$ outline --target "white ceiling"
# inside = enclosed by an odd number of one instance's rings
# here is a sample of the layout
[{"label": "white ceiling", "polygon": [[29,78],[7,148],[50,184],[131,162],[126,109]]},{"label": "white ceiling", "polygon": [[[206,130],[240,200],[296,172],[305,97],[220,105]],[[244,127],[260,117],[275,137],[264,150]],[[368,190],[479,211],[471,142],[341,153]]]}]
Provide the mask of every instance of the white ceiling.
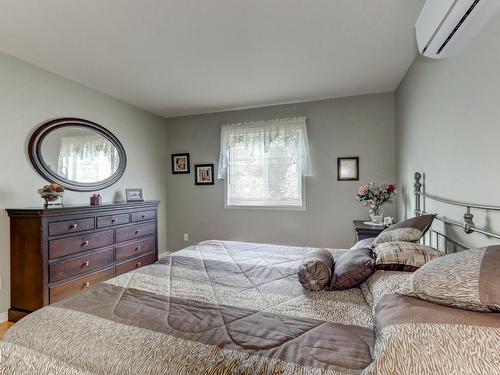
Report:
[{"label": "white ceiling", "polygon": [[0,0],[0,50],[165,117],[354,95],[394,91],[416,55],[414,23],[425,0],[70,0]]}]

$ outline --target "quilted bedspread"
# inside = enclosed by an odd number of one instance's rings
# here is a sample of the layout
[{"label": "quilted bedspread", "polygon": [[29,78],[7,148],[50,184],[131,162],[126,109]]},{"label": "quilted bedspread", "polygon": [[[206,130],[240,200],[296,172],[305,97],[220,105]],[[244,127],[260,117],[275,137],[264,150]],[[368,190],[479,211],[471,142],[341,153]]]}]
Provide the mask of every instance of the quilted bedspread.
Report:
[{"label": "quilted bedspread", "polygon": [[[297,278],[297,269],[308,248],[216,241],[207,241],[182,250],[154,264],[97,285],[80,295],[39,310],[16,324],[0,345],[0,372],[4,374],[251,374],[360,374],[372,361],[371,353],[374,344],[373,315],[360,290],[308,292],[303,289]],[[335,255],[343,251],[331,250]]]},{"label": "quilted bedspread", "polygon": [[[296,278],[298,266],[310,248],[218,241],[206,241],[179,251],[157,263],[97,285],[79,295],[32,313],[14,326],[0,344],[0,375],[48,374],[52,375],[199,374],[387,374],[467,374],[500,375],[500,314],[475,312],[442,306],[394,293],[410,273],[378,271],[361,287],[343,291],[306,292]],[[335,257],[345,250],[331,250]]]}]

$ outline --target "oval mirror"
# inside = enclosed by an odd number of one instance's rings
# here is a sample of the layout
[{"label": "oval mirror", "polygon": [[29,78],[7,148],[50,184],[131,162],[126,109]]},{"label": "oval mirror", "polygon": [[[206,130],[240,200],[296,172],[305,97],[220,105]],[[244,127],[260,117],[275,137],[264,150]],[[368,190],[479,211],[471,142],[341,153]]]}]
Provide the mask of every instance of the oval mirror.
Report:
[{"label": "oval mirror", "polygon": [[96,191],[111,186],[123,175],[126,167],[126,155],[123,146],[113,134],[103,127],[90,121],[74,118],[63,118],[50,121],[40,126],[31,137],[28,151],[31,162],[40,175],[50,182],[59,183],[69,190],[80,191]]}]

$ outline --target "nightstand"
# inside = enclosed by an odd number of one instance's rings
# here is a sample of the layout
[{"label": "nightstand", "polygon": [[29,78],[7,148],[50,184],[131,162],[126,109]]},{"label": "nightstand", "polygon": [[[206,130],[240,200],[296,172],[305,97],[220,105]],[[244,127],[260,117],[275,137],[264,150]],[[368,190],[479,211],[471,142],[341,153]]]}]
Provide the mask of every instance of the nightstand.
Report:
[{"label": "nightstand", "polygon": [[353,220],[353,225],[356,238],[356,242],[366,238],[370,238],[377,237],[385,228],[384,226],[380,226],[374,225],[364,224],[363,220]]}]

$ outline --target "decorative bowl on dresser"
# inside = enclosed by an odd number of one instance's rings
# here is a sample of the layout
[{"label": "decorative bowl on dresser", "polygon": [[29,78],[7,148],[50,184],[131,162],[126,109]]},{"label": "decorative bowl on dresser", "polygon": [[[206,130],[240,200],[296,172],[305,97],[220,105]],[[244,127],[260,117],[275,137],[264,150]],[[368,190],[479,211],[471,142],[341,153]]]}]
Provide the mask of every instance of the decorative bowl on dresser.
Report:
[{"label": "decorative bowl on dresser", "polygon": [[135,203],[106,204],[98,206],[68,206],[59,208],[7,209],[10,219],[11,247],[11,308],[9,312],[9,321],[16,321],[42,307],[79,293],[92,285],[137,268],[156,262],[158,258],[157,214],[159,201],[146,201]]}]

